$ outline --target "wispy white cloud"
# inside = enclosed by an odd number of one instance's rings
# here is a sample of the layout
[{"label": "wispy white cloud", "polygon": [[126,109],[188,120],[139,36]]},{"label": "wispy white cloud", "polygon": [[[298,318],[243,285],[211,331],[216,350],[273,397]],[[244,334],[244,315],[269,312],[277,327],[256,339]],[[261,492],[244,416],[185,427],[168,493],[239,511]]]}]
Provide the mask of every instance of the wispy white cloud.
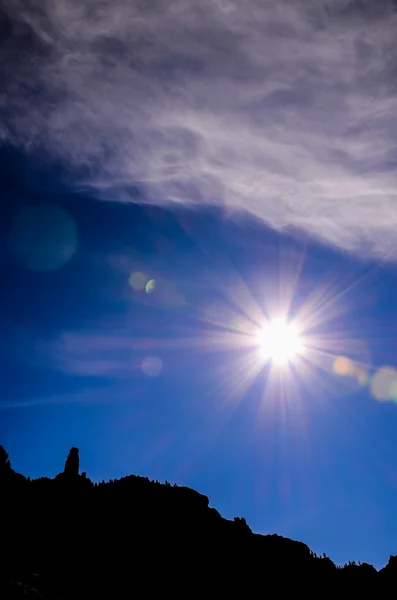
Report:
[{"label": "wispy white cloud", "polygon": [[65,331],[49,339],[36,339],[26,361],[31,365],[38,367],[46,367],[56,372],[63,373],[70,376],[97,377],[119,381],[139,377],[147,374],[147,364],[154,360],[162,363],[161,355],[167,354],[168,367],[179,372],[181,358],[188,350],[195,355],[205,353],[229,352],[234,350],[255,347],[249,328],[249,323],[244,333],[225,327],[221,327],[198,331],[179,331],[172,337],[138,337],[129,332],[101,330],[89,331]]},{"label": "wispy white cloud", "polygon": [[267,0],[171,0],[167,2],[131,0],[4,0],[5,9],[15,25],[0,44],[0,72],[7,83],[5,93],[0,92],[0,135],[3,140],[13,139],[31,149],[42,148],[74,166],[89,165],[93,175],[81,183],[94,186],[98,195],[118,201],[135,200],[130,187],[139,185],[150,203],[223,204],[233,215],[246,211],[276,229],[294,227],[335,246],[389,258],[397,258],[397,167],[397,99],[397,15],[392,0],[382,0],[367,9],[359,1],[285,0],[278,2]]},{"label": "wispy white cloud", "polygon": [[18,360],[20,363],[38,368],[43,368],[74,376],[128,377],[134,375],[139,367],[139,359],[135,354],[140,342],[117,333],[112,333],[97,331],[87,331],[81,332],[69,331],[61,332],[51,337],[44,338],[37,335],[37,333],[28,329],[13,328],[13,343],[10,351],[14,359]]},{"label": "wispy white cloud", "polygon": [[66,374],[89,377],[122,378],[134,376],[140,368],[139,358],[133,353],[137,348],[137,342],[124,336],[85,332],[83,333],[65,332],[51,340],[36,342],[35,347],[35,362],[50,364],[53,369]]},{"label": "wispy white cloud", "polygon": [[43,405],[66,404],[79,403],[79,404],[88,403],[95,403],[104,402],[103,393],[102,394],[97,390],[87,390],[83,392],[74,392],[63,394],[30,398],[22,400],[14,399],[10,401],[4,401],[0,402],[0,411],[14,409],[36,406]]}]

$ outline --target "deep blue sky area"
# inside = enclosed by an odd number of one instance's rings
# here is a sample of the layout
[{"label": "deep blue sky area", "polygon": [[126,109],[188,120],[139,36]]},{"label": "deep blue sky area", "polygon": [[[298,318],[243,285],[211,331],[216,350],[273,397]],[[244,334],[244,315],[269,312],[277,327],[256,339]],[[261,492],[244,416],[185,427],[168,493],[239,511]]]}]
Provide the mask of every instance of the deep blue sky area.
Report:
[{"label": "deep blue sky area", "polygon": [[[231,215],[221,207],[209,209],[172,206],[162,209],[150,205],[101,200],[96,193],[68,185],[68,171],[43,160],[3,147],[0,157],[0,179],[2,203],[0,320],[2,333],[0,441],[9,453],[14,468],[28,476],[55,476],[62,468],[70,446],[80,447],[81,467],[95,482],[134,473],[193,487],[206,495],[224,517],[244,516],[254,532],[278,533],[307,543],[315,552],[328,554],[337,564],[359,559],[381,567],[397,549],[397,405],[390,400],[380,401],[375,381],[384,366],[397,367],[397,272],[394,266],[319,245],[293,230],[276,232],[243,215]],[[306,324],[308,341],[325,349],[326,360],[306,359],[276,371],[262,359],[253,335],[264,317],[287,313]],[[334,373],[332,359],[343,356],[360,366],[365,376],[359,385],[353,377]]]}]

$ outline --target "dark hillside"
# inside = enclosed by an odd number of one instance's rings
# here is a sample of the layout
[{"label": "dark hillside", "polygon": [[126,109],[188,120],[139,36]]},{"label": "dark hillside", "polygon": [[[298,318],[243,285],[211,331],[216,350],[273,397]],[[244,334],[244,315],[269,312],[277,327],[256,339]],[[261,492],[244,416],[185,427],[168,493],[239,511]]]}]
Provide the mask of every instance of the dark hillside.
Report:
[{"label": "dark hillside", "polygon": [[98,484],[92,483],[85,473],[79,474],[78,449],[72,449],[62,472],[54,479],[43,478],[30,480],[13,471],[5,451],[0,446],[2,514],[2,582],[4,598],[43,598],[54,599],[97,598],[138,598],[155,594],[178,596],[197,595],[208,597],[227,593],[247,598],[283,592],[312,593],[322,597],[332,590],[343,595],[372,591],[382,595],[397,582],[397,557],[391,557],[388,565],[378,573],[371,565],[351,563],[338,569],[328,557],[317,557],[305,544],[275,535],[260,535],[253,533],[243,518],[225,519],[210,505],[207,497],[189,488],[155,482],[134,475]]}]

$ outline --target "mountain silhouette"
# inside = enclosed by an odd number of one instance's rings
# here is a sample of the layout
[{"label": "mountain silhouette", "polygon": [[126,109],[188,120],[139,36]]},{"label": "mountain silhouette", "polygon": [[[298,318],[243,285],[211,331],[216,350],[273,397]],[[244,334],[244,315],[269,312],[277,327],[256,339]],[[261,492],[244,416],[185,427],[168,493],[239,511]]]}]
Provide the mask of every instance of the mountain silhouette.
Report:
[{"label": "mountain silhouette", "polygon": [[7,452],[0,445],[0,487],[2,524],[1,599],[34,598],[65,600],[80,598],[137,598],[161,595],[210,597],[229,595],[250,598],[286,593],[305,594],[322,597],[330,592],[348,595],[362,593],[388,594],[397,582],[397,556],[391,556],[387,565],[379,571],[369,564],[351,562],[339,568],[326,556],[317,556],[306,544],[276,535],[261,535],[253,533],[244,518],[237,517],[232,521],[223,518],[216,509],[210,507],[208,497],[189,488],[151,480],[133,475],[95,484],[84,473],[79,474],[79,452],[76,447],[71,449],[63,470],[53,479],[45,477],[32,480],[13,471]]}]

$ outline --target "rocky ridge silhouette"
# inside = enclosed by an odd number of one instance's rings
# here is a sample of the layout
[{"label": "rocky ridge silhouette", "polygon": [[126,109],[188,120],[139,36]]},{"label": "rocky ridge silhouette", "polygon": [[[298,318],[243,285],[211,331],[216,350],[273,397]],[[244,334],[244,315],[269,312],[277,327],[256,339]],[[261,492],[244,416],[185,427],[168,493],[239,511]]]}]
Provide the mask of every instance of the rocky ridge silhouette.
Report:
[{"label": "rocky ridge silhouette", "polygon": [[223,518],[216,509],[210,507],[208,497],[188,488],[133,475],[95,484],[83,473],[79,474],[79,452],[76,447],[71,449],[63,471],[53,479],[45,477],[32,480],[13,471],[7,452],[0,445],[0,492],[3,521],[2,532],[1,597],[10,599],[23,598],[37,598],[65,600],[102,597],[119,598],[170,593],[174,596],[231,594],[251,598],[264,594],[289,592],[323,595],[333,591],[341,594],[376,593],[381,597],[397,583],[397,556],[391,556],[387,565],[379,571],[369,564],[349,563],[339,568],[326,556],[317,556],[306,544],[276,535],[262,535],[253,533],[244,518],[237,517],[232,521]]}]

